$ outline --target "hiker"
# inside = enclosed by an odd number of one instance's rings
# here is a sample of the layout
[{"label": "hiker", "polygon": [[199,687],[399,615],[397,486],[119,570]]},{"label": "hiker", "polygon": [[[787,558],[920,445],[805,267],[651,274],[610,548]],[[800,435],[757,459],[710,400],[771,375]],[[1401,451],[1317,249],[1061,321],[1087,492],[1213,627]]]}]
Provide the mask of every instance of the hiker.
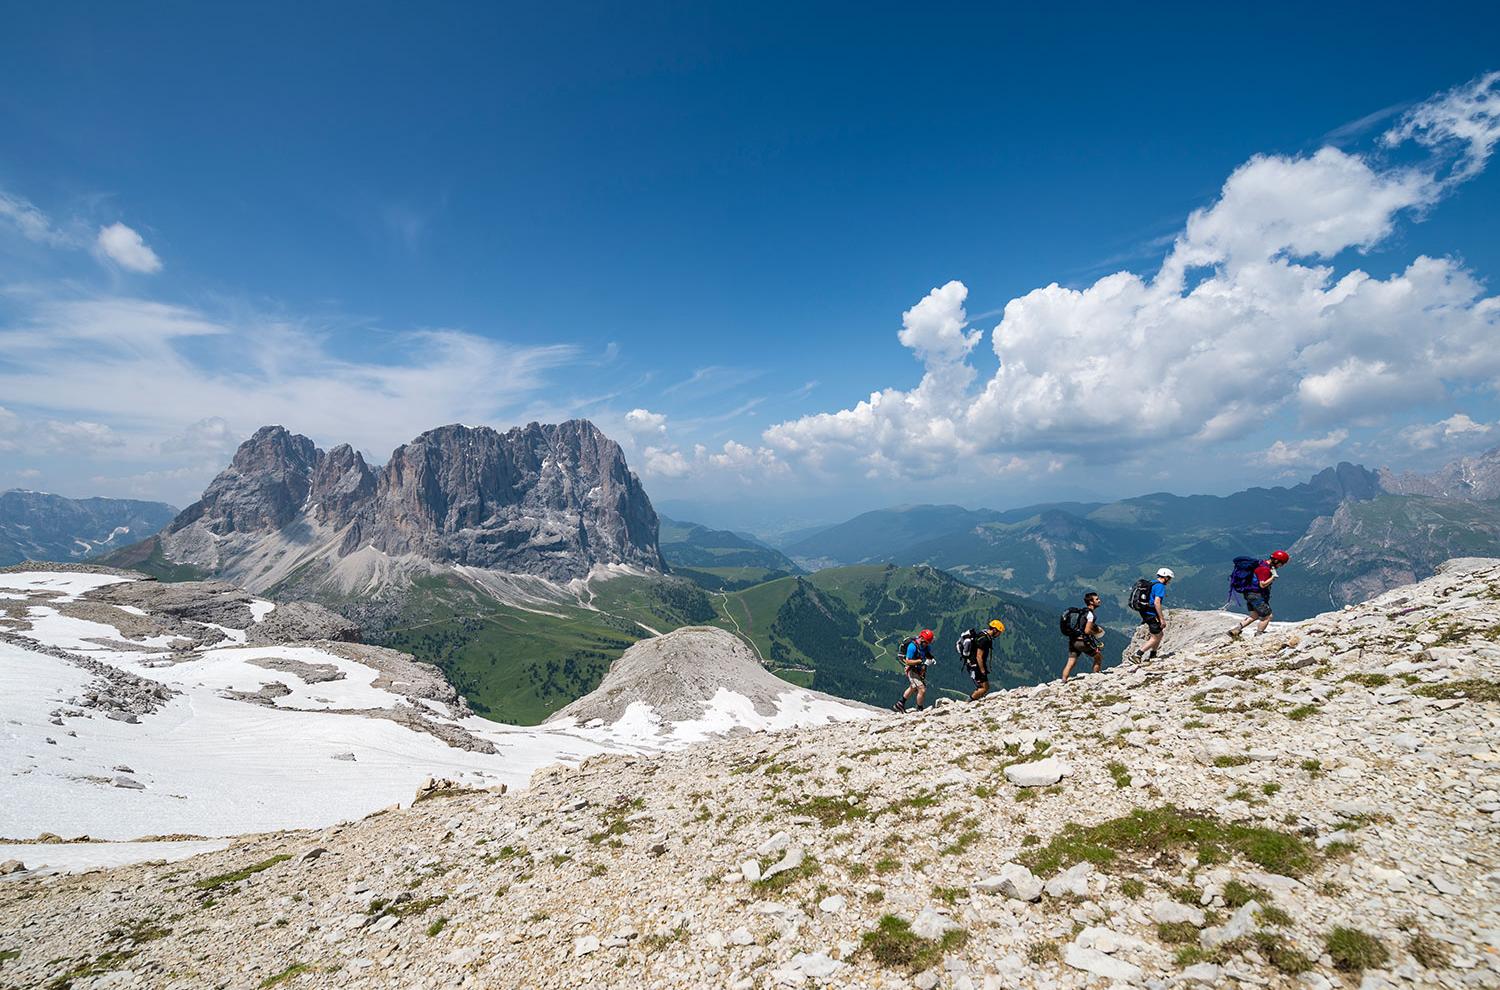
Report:
[{"label": "hiker", "polygon": [[903,661],[908,684],[900,700],[892,708],[898,712],[906,712],[906,700],[915,692],[916,696],[916,710],[921,712],[925,696],[927,669],[936,661],[930,649],[935,634],[929,629],[924,629],[914,637],[904,640],[899,651]]},{"label": "hiker", "polygon": [[1229,630],[1230,639],[1239,639],[1244,629],[1251,624],[1260,623],[1255,636],[1263,634],[1273,617],[1270,600],[1271,587],[1278,575],[1280,568],[1290,561],[1290,556],[1285,550],[1276,550],[1266,559],[1243,557],[1235,558],[1230,579],[1231,598],[1235,592],[1242,596],[1249,614],[1238,626]]},{"label": "hiker", "polygon": [[1092,589],[1085,592],[1083,608],[1071,608],[1064,612],[1060,625],[1069,642],[1067,659],[1062,674],[1062,683],[1067,683],[1080,655],[1090,655],[1093,659],[1093,673],[1100,673],[1102,666],[1102,649],[1099,640],[1105,630],[1097,624],[1096,613],[1102,598]]},{"label": "hiker", "polygon": [[976,686],[969,698],[970,702],[978,701],[989,692],[989,661],[992,655],[994,637],[1004,632],[1006,628],[1002,620],[994,619],[983,629],[970,629],[961,635],[957,644],[957,650]]},{"label": "hiker", "polygon": [[1133,659],[1137,662],[1149,659],[1155,659],[1163,638],[1166,622],[1164,603],[1166,589],[1175,576],[1171,568],[1161,567],[1156,573],[1156,579],[1154,583],[1142,578],[1132,591],[1130,605],[1141,617],[1141,623],[1147,627],[1149,634],[1145,644],[1134,654]]}]

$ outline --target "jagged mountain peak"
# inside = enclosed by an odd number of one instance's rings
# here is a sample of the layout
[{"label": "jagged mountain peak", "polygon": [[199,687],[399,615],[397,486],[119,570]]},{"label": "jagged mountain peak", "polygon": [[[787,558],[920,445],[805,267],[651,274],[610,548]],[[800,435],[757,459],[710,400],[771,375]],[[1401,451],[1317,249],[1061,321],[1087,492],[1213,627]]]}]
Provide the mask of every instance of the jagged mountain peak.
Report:
[{"label": "jagged mountain peak", "polygon": [[619,445],[586,419],[557,424],[531,423],[502,432],[489,427],[449,424],[426,431],[394,450],[385,465],[375,470],[347,443],[324,452],[308,438],[278,425],[263,426],[238,448],[229,466],[209,486],[203,497],[175,520],[162,544],[167,559],[239,580],[264,590],[315,558],[325,571],[342,559],[364,551],[566,580],[583,577],[597,564],[623,564],[650,570],[666,570],[657,546],[658,519]]}]

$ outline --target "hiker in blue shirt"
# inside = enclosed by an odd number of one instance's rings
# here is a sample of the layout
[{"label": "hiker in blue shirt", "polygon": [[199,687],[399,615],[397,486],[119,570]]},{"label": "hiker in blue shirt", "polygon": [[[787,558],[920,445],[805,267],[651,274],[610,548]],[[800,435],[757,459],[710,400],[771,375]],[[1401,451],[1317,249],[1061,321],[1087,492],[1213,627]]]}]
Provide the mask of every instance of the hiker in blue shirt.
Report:
[{"label": "hiker in blue shirt", "polygon": [[1142,623],[1147,626],[1149,635],[1144,645],[1135,655],[1135,660],[1155,659],[1163,638],[1166,622],[1164,602],[1167,587],[1174,578],[1174,572],[1169,568],[1162,567],[1156,572],[1156,581],[1152,584],[1147,605],[1138,610]]},{"label": "hiker in blue shirt", "polygon": [[926,686],[925,681],[927,669],[933,662],[934,658],[930,648],[935,635],[931,629],[924,629],[916,636],[906,641],[902,658],[908,683],[907,687],[901,698],[892,708],[898,712],[906,712],[906,700],[915,692],[916,696],[916,710],[921,711],[924,703]]}]

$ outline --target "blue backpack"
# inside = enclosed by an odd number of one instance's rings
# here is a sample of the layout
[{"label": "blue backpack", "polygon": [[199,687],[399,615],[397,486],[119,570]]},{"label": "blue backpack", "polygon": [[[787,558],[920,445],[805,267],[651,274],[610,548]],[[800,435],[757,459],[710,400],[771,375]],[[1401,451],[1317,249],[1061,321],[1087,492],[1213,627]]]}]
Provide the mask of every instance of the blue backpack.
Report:
[{"label": "blue backpack", "polygon": [[1241,593],[1252,592],[1260,590],[1260,583],[1254,571],[1264,563],[1261,559],[1243,556],[1234,558],[1233,567],[1229,580],[1229,586],[1231,593]]}]

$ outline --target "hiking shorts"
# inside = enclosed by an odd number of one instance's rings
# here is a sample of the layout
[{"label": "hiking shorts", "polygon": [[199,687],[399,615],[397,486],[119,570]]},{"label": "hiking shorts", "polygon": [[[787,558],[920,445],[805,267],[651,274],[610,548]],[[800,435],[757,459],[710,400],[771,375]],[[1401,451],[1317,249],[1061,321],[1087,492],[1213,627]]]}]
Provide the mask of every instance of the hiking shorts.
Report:
[{"label": "hiking shorts", "polygon": [[920,689],[925,687],[925,670],[920,667],[907,667],[906,674],[910,686]]},{"label": "hiking shorts", "polygon": [[1070,642],[1069,647],[1069,656],[1088,656],[1092,657],[1097,647],[1096,643],[1090,638],[1088,639],[1075,639]]},{"label": "hiking shorts", "polygon": [[1248,611],[1263,620],[1272,616],[1272,610],[1267,596],[1262,593],[1252,591],[1244,593],[1243,597]]},{"label": "hiking shorts", "polygon": [[1154,611],[1143,611],[1137,614],[1141,615],[1142,624],[1147,626],[1149,632],[1153,635],[1163,633],[1163,627],[1159,617]]}]

